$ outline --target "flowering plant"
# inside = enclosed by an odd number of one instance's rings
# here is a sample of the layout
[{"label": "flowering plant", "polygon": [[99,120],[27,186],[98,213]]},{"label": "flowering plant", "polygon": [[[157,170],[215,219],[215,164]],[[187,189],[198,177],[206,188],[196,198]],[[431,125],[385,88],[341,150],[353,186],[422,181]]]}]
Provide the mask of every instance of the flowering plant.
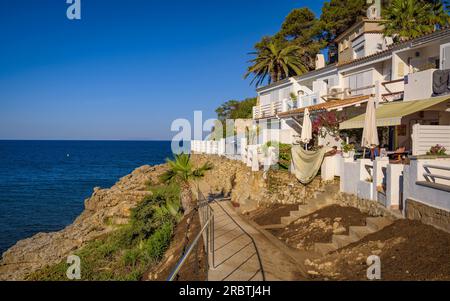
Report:
[{"label": "flowering plant", "polygon": [[439,156],[446,155],[446,148],[442,145],[438,144],[435,146],[431,147],[427,155],[437,155]]},{"label": "flowering plant", "polygon": [[338,141],[339,139],[339,124],[341,121],[335,112],[325,112],[317,115],[312,121],[312,125],[313,133],[323,138],[325,138],[327,134],[333,137]]}]

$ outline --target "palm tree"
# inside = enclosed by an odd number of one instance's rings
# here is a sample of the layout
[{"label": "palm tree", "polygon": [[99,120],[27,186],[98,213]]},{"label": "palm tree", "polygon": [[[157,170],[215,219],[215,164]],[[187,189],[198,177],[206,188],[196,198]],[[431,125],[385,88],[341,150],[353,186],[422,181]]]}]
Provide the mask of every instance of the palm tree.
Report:
[{"label": "palm tree", "polygon": [[397,37],[401,41],[420,36],[424,34],[433,32],[436,26],[445,26],[448,22],[448,15],[444,6],[438,3],[433,4],[429,1],[405,0],[392,0],[390,4],[384,11],[384,20],[386,18],[384,34],[387,36]]},{"label": "palm tree", "polygon": [[162,174],[160,178],[164,183],[174,182],[180,185],[181,192],[180,195],[180,199],[184,210],[184,214],[189,214],[195,207],[194,201],[191,189],[191,182],[199,179],[203,177],[206,171],[210,170],[213,168],[212,164],[208,162],[199,168],[195,169],[191,163],[190,156],[186,154],[182,153],[175,156],[175,160],[166,159],[169,166],[169,170]]},{"label": "palm tree", "polygon": [[252,65],[249,67],[247,72],[244,76],[245,79],[254,73],[254,77],[250,84],[252,84],[256,81],[257,86],[261,85],[268,78],[268,83],[275,82],[291,76],[300,75],[308,71],[301,58],[303,51],[301,47],[293,45],[290,45],[283,47],[278,43],[274,43],[272,40],[267,43],[256,50],[258,51],[249,53],[257,57],[249,61]]}]

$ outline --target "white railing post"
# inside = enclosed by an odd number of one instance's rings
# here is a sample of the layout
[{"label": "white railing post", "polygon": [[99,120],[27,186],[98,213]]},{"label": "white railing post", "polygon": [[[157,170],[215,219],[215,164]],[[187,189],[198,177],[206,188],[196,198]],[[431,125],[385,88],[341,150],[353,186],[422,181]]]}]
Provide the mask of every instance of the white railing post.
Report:
[{"label": "white railing post", "polygon": [[242,162],[246,162],[247,150],[247,139],[245,138],[241,138],[241,158]]},{"label": "white railing post", "polygon": [[246,163],[247,167],[251,167],[252,165],[253,148],[253,146],[248,146],[247,149],[247,154],[246,159],[247,159]]},{"label": "white railing post", "polygon": [[222,156],[225,154],[225,140],[223,137],[221,140],[220,138],[219,145],[219,155]]},{"label": "white railing post", "polygon": [[201,153],[204,154],[206,153],[206,141],[201,141]]},{"label": "white railing post", "polygon": [[286,99],[285,98],[282,102],[282,112],[286,112],[290,110],[289,109],[288,100]]},{"label": "white railing post", "polygon": [[252,166],[252,171],[257,172],[255,171],[259,171],[259,161],[257,148],[254,148],[252,151],[252,163],[251,168]]}]

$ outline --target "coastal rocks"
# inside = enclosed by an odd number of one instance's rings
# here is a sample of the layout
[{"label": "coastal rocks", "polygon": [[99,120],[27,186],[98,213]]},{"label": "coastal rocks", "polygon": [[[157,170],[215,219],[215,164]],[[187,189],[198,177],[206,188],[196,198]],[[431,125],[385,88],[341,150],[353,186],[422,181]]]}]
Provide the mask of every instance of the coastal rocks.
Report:
[{"label": "coastal rocks", "polygon": [[85,201],[85,209],[73,223],[61,231],[52,233],[39,233],[30,238],[22,240],[5,252],[0,263],[0,280],[24,280],[28,274],[46,266],[57,263],[87,243],[100,237],[116,229],[118,225],[126,224],[133,208],[152,192],[147,191],[147,185],[157,181],[159,175],[163,173],[166,169],[165,165],[157,166],[142,166],[121,179],[112,187],[108,189],[95,188],[91,197]]}]

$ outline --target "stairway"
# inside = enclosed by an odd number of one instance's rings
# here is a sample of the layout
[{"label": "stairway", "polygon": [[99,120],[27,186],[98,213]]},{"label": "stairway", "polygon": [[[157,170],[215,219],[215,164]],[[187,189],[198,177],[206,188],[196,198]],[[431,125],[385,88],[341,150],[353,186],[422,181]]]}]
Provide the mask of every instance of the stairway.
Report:
[{"label": "stairway", "polygon": [[388,218],[384,217],[370,217],[366,219],[366,226],[349,226],[349,235],[332,235],[332,243],[315,243],[314,250],[318,253],[323,256],[329,253],[358,241],[370,234],[377,232],[388,226],[392,224],[392,220]]},{"label": "stairway", "polygon": [[305,204],[299,206],[297,211],[291,211],[289,216],[283,217],[281,219],[281,225],[286,226],[297,220],[334,203],[335,197],[339,190],[339,185],[335,184],[326,186],[326,190],[321,192],[316,192],[314,197]]}]

